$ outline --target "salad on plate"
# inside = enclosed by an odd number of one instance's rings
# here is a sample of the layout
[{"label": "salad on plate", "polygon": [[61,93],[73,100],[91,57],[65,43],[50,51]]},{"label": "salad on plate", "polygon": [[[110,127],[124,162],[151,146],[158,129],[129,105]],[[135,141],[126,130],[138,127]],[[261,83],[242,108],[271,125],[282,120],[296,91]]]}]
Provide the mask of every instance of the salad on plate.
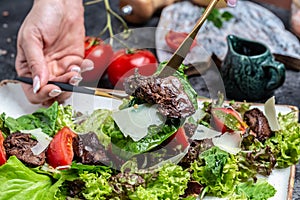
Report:
[{"label": "salad on plate", "polygon": [[279,193],[278,188],[270,178],[275,172],[288,169],[300,160],[300,126],[295,109],[278,110],[273,96],[263,106],[246,102],[225,102],[221,93],[218,99],[199,99],[183,72],[185,67],[182,67],[170,77],[161,78],[156,76],[144,77],[137,73],[125,80],[125,92],[131,96],[121,102],[119,107],[112,109],[101,108],[85,114],[70,105],[62,105],[55,102],[48,108],[43,107],[17,117],[7,115],[4,110],[0,116],[0,200],[13,199],[73,199],[144,199],[223,199],[237,200],[258,199],[272,199]]}]

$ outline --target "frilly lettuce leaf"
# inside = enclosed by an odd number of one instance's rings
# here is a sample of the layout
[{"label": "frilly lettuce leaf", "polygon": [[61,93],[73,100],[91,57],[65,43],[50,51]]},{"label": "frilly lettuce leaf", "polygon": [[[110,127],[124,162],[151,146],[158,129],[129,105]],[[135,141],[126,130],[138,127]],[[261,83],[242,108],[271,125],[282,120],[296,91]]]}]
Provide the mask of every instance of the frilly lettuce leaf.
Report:
[{"label": "frilly lettuce leaf", "polygon": [[206,190],[209,195],[220,197],[225,197],[234,193],[235,187],[238,182],[238,165],[236,160],[233,155],[221,150],[217,147],[213,147],[200,154],[198,160],[191,164],[191,169],[193,170],[192,177],[195,181],[197,181],[202,185],[206,186]]},{"label": "frilly lettuce leaf", "polygon": [[300,157],[300,125],[297,120],[296,113],[297,112],[291,112],[289,113],[284,115],[279,113],[279,117],[278,115],[281,130],[275,132],[275,136],[268,139],[265,143],[266,146],[269,146],[276,157],[277,161],[277,167],[280,168],[285,168],[297,163],[299,161]]},{"label": "frilly lettuce leaf", "polygon": [[96,133],[98,138],[102,145],[103,144],[106,148],[111,142],[111,141],[110,137],[106,134],[103,132],[112,132],[115,130],[115,126],[111,116],[112,111],[105,109],[96,109],[98,110],[94,110],[92,114],[86,117],[85,119],[75,126],[75,131],[79,133],[85,133],[92,132]]},{"label": "frilly lettuce leaf", "polygon": [[180,199],[179,197],[184,194],[184,192],[187,187],[188,182],[190,178],[190,174],[187,170],[183,170],[180,166],[174,164],[168,163],[170,164],[166,164],[159,169],[157,177],[146,185],[146,187],[140,186],[136,189],[136,191],[129,196],[130,199],[135,200],[143,200],[164,199]]},{"label": "frilly lettuce leaf", "polygon": [[104,171],[96,173],[90,173],[86,171],[82,172],[84,173],[79,174],[80,180],[84,181],[85,186],[83,192],[82,190],[82,194],[86,200],[105,200],[110,196],[112,191],[112,187],[109,183],[108,179],[112,176],[108,173]]},{"label": "frilly lettuce leaf", "polygon": [[66,126],[72,129],[74,128],[73,115],[73,109],[71,105],[68,105],[64,106],[61,104],[58,105],[57,113],[57,117],[55,127],[55,132],[56,132],[62,128]]}]

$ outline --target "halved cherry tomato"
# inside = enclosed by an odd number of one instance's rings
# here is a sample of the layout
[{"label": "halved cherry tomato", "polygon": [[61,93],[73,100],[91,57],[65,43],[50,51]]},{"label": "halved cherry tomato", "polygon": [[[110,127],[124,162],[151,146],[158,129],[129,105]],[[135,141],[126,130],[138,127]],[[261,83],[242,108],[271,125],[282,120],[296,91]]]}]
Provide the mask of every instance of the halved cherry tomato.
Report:
[{"label": "halved cherry tomato", "polygon": [[110,82],[117,88],[123,88],[123,85],[124,79],[131,75],[135,74],[135,69],[138,68],[138,69],[139,74],[146,76],[150,76],[151,75],[156,71],[157,67],[157,60],[155,56],[151,51],[144,49],[121,49],[117,51],[116,51],[112,59],[107,71]]},{"label": "halved cherry tomato", "polygon": [[189,143],[188,138],[185,133],[185,131],[183,127],[179,127],[177,131],[170,137],[170,145],[172,145],[172,147],[178,147],[176,146],[181,145],[181,149],[183,150],[189,146]]},{"label": "halved cherry tomato", "polygon": [[7,159],[6,156],[6,152],[3,145],[4,139],[4,137],[1,131],[0,132],[0,166],[6,163]]},{"label": "halved cherry tomato", "polygon": [[112,56],[113,56],[113,51],[111,45],[104,43],[100,38],[96,37],[89,37],[87,36],[85,40],[85,58],[90,60],[93,61],[94,65],[94,69],[90,71],[88,71],[82,72],[83,81],[88,82],[93,82],[97,81],[98,82],[105,72]]},{"label": "halved cherry tomato", "polygon": [[217,131],[221,131],[223,133],[227,132],[240,131],[245,131],[247,127],[247,125],[242,119],[239,113],[233,109],[231,108],[212,108],[212,111],[211,111],[213,118],[214,124],[213,122],[214,127]]},{"label": "halved cherry tomato", "polygon": [[71,129],[67,127],[63,127],[62,129],[57,132],[50,143],[46,153],[47,159],[47,163],[54,168],[61,166],[71,165],[74,155],[73,149],[72,145],[74,137],[76,137],[76,135]]},{"label": "halved cherry tomato", "polygon": [[[167,44],[170,48],[171,50],[176,51],[178,48],[188,35],[188,33],[182,32],[176,32],[172,30],[171,30],[166,34],[165,39]],[[195,41],[194,39],[190,48],[191,49],[197,45],[196,39]]]}]

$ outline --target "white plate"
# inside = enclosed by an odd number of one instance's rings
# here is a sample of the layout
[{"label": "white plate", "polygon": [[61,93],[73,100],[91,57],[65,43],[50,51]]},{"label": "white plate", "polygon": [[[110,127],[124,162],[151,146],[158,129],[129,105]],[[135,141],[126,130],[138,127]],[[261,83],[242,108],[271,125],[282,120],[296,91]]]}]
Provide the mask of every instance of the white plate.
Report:
[{"label": "white plate", "polygon": [[[0,113],[5,112],[9,116],[13,117],[17,117],[24,114],[28,114],[33,112],[41,106],[31,104],[26,98],[24,94],[20,84],[17,84],[11,81],[2,81],[0,89]],[[295,168],[293,165],[291,168],[281,169],[275,169],[272,173],[268,178],[268,182],[274,186],[277,191],[276,195],[270,199],[277,200],[292,199],[291,196],[293,189],[294,180],[295,172]],[[95,109],[102,108],[112,109],[116,108],[120,105],[120,101],[110,99],[102,97],[95,97],[90,95],[78,94],[74,94],[66,103],[72,105],[75,110],[90,113]],[[296,108],[292,106],[280,105],[276,105],[276,112],[286,113]],[[205,197],[205,199],[212,200],[216,200],[220,198],[212,197]],[[257,106],[262,108],[262,105],[257,104],[253,106]]]}]

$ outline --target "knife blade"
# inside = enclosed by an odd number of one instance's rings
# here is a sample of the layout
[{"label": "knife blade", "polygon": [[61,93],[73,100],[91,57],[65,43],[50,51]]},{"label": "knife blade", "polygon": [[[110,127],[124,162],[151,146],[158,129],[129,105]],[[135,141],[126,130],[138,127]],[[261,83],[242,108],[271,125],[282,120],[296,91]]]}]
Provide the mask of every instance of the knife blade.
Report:
[{"label": "knife blade", "polygon": [[[129,96],[124,92],[120,91],[116,91],[108,89],[94,88],[89,88],[81,86],[76,86],[66,83],[53,81],[49,81],[48,84],[53,84],[57,86],[63,91],[65,91],[79,93],[92,95],[106,97],[111,98],[115,98],[119,99],[128,98]],[[14,79],[20,82],[32,85],[34,83],[33,82],[32,78],[26,77],[17,77]]]},{"label": "knife blade", "polygon": [[193,42],[197,34],[205,21],[211,12],[215,7],[220,0],[211,0],[209,4],[200,18],[199,18],[191,32],[190,32],[178,48],[173,54],[172,56],[166,64],[165,66],[159,74],[158,76],[161,77],[166,77],[172,74],[176,71],[177,71],[180,66],[188,53]]}]

